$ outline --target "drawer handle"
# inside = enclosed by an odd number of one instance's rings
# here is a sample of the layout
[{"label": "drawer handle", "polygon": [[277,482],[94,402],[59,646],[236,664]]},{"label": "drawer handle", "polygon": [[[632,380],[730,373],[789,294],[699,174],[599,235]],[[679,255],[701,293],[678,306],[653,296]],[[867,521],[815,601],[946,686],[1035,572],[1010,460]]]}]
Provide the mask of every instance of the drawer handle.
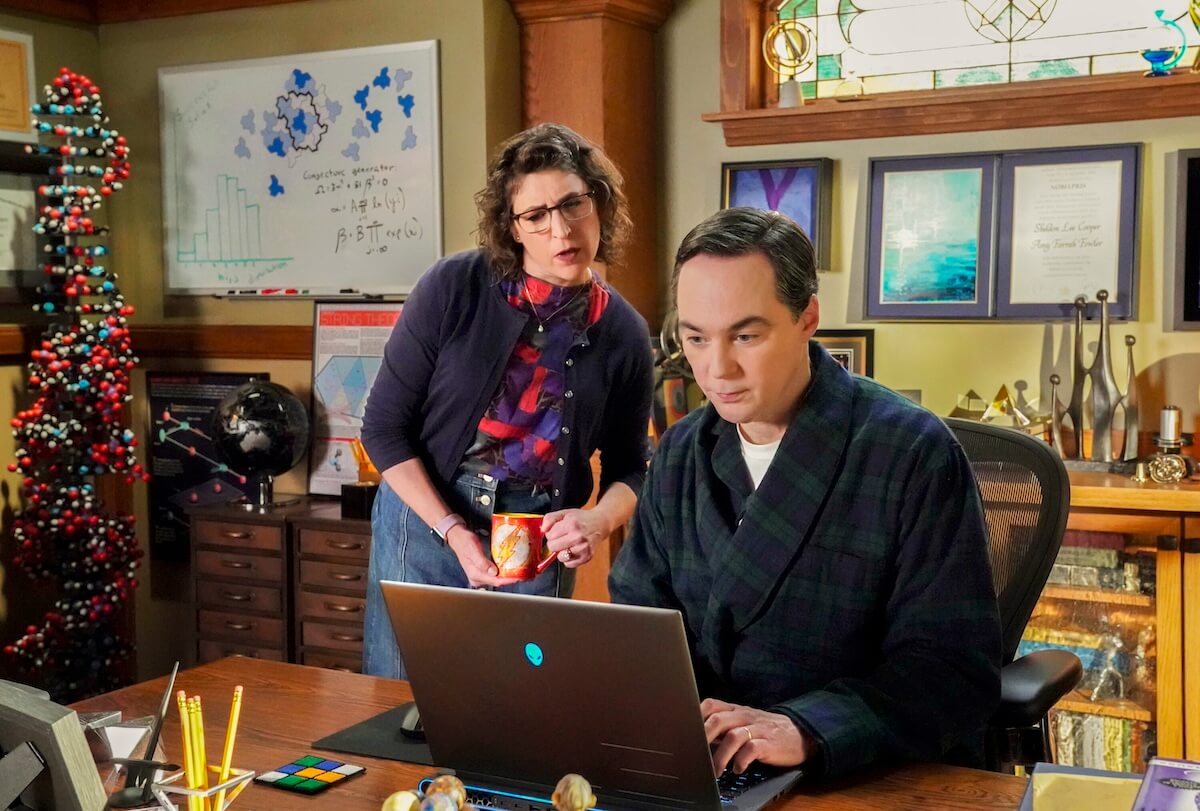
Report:
[{"label": "drawer handle", "polygon": [[351,605],[327,602],[325,604],[326,609],[331,611],[347,613],[357,613],[363,610],[363,605]]},{"label": "drawer handle", "polygon": [[351,551],[363,549],[363,542],[343,542],[327,539],[327,545],[332,548],[342,550],[349,550]]},{"label": "drawer handle", "polygon": [[362,574],[348,574],[344,573],[330,572],[331,579],[348,582],[356,582],[362,580]]},{"label": "drawer handle", "polygon": [[240,655],[250,658],[259,658],[259,654],[256,652],[246,653],[242,653],[238,651],[233,651],[227,650],[223,652],[225,656],[229,656]]},{"label": "drawer handle", "polygon": [[219,534],[224,538],[239,540],[249,539],[253,537],[253,533],[245,531],[221,530]]},{"label": "drawer handle", "polygon": [[331,633],[331,637],[333,640],[347,642],[363,642],[363,636],[361,635],[336,633]]},{"label": "drawer handle", "polygon": [[238,602],[245,602],[253,600],[253,594],[246,593],[224,592],[224,597],[228,600]]},{"label": "drawer handle", "polygon": [[253,567],[253,564],[245,561],[223,560],[222,559],[221,564],[223,567],[235,569],[249,569]]},{"label": "drawer handle", "polygon": [[253,623],[241,623],[230,621],[225,621],[224,626],[232,630],[239,631],[247,631],[252,630],[254,626]]}]

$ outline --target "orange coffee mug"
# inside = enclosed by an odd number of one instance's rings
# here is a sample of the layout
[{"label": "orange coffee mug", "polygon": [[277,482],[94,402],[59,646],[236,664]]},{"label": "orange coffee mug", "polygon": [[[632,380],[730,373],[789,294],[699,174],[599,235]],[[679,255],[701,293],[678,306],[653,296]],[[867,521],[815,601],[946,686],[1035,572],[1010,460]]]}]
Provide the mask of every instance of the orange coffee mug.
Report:
[{"label": "orange coffee mug", "polygon": [[530,580],[545,570],[555,559],[554,554],[543,558],[544,537],[541,527],[544,516],[536,514],[518,513],[495,513],[492,518],[491,543],[491,555],[500,577]]}]

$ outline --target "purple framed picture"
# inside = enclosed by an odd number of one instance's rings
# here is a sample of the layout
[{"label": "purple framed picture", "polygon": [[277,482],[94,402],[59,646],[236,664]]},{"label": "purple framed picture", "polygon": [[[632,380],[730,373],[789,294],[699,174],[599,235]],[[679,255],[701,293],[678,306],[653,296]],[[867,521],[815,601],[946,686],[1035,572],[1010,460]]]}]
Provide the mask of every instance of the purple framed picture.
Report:
[{"label": "purple framed picture", "polygon": [[1099,317],[1098,291],[1109,293],[1109,315],[1115,319],[1135,319],[1137,312],[1136,290],[1137,232],[1141,147],[1140,143],[1077,148],[1034,150],[1002,154],[999,183],[996,312],[999,318],[1038,319],[1073,317],[1075,298],[1083,295],[1088,301],[1087,317]]},{"label": "purple framed picture", "polygon": [[992,155],[947,155],[870,160],[871,183],[868,206],[868,246],[865,313],[869,319],[921,319],[949,320],[987,318],[991,313],[991,274],[993,250],[993,222],[996,158]]},{"label": "purple framed picture", "polygon": [[722,163],[722,208],[747,207],[780,212],[798,223],[813,242],[819,270],[828,270],[831,264],[830,253],[833,171],[833,159],[820,158],[767,162]]}]

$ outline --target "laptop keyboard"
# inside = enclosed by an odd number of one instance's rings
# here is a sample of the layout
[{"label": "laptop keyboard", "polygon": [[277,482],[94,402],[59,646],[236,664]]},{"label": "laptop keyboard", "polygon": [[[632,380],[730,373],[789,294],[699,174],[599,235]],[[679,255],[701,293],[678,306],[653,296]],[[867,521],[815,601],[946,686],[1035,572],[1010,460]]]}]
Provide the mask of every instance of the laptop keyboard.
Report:
[{"label": "laptop keyboard", "polygon": [[731,804],[740,794],[778,774],[779,771],[755,762],[744,773],[738,774],[728,768],[717,780],[717,786],[722,804]]}]

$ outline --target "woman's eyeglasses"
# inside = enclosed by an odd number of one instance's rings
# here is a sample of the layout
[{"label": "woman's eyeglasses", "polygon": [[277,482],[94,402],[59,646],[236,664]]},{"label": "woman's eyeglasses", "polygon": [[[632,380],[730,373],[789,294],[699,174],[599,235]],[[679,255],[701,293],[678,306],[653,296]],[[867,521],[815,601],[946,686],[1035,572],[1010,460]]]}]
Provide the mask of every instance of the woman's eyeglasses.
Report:
[{"label": "woman's eyeglasses", "polygon": [[584,218],[592,214],[594,210],[594,192],[589,192],[569,197],[554,206],[537,208],[518,214],[513,215],[521,230],[528,234],[538,234],[547,231],[550,227],[553,212],[557,210],[566,221],[576,221]]}]

